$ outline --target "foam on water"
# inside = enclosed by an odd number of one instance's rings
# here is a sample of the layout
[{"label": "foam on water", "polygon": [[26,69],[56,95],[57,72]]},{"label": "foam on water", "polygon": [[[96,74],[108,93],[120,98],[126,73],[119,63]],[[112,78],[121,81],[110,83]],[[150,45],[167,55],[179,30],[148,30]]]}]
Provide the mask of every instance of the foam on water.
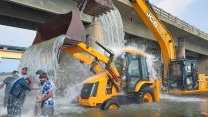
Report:
[{"label": "foam on water", "polygon": [[190,96],[186,96],[180,95],[182,96],[177,95],[179,96],[175,95],[161,94],[161,99],[170,100],[168,101],[175,102],[206,102],[208,101],[199,97],[192,96],[188,95]]},{"label": "foam on water", "polygon": [[70,101],[70,102],[74,101],[78,101],[75,99],[78,99],[77,95],[78,97],[81,91],[81,89],[83,85],[82,81],[81,83],[73,84],[69,84],[65,90],[64,91],[66,95],[64,96],[68,98],[66,99]]}]

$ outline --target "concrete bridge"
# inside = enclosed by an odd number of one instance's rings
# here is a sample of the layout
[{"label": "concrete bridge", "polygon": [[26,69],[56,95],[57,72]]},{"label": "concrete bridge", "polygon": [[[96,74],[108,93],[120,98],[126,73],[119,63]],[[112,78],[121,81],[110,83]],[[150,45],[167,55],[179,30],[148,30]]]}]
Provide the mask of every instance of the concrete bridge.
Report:
[{"label": "concrete bridge", "polygon": [[[38,27],[44,22],[57,14],[67,13],[72,10],[77,10],[76,5],[76,0],[61,0],[57,1],[45,0],[23,0],[0,0],[0,24],[10,26],[34,30]],[[159,8],[154,5],[154,9],[158,16],[165,25],[172,35],[174,39],[176,46],[181,46],[185,47],[185,58],[193,58],[198,60],[199,64],[199,69],[200,73],[204,73],[208,76],[208,63],[207,59],[208,53],[208,34],[205,33],[185,22]],[[123,20],[125,35],[125,39],[129,40],[133,38],[139,39],[144,39],[154,44],[153,48],[159,50],[159,46],[153,36],[147,28],[141,19],[131,7],[128,0],[114,0],[114,4],[119,10]],[[83,14],[81,18],[87,30],[88,29],[93,27],[93,25],[90,25],[97,22],[91,16]],[[179,54],[183,51],[179,50],[178,52]]]}]

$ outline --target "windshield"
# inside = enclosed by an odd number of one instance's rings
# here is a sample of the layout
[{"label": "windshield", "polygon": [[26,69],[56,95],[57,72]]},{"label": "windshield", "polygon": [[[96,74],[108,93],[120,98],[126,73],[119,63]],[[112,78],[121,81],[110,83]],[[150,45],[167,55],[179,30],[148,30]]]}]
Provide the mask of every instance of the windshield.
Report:
[{"label": "windshield", "polygon": [[122,53],[121,55],[117,56],[116,61],[115,59],[115,64],[120,74],[123,75],[126,71],[125,72],[126,68],[126,63],[128,59],[128,54],[126,53]]},{"label": "windshield", "polygon": [[170,64],[170,71],[169,71],[171,76],[180,76],[181,74],[182,69],[181,71],[181,66],[178,62],[174,62]]},{"label": "windshield", "polygon": [[125,52],[127,53],[122,53],[122,54],[116,57],[115,64],[118,70],[122,77],[124,75],[130,75],[128,76],[140,78],[147,80],[149,79],[148,74],[149,76],[147,68],[146,57],[142,56],[138,54],[131,53]]}]

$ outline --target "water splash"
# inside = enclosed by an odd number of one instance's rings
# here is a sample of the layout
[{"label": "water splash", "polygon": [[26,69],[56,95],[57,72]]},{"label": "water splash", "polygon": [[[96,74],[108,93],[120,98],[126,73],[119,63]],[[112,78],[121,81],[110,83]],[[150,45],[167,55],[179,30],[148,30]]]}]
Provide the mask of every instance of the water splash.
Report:
[{"label": "water splash", "polygon": [[178,95],[179,96],[175,95],[161,94],[161,99],[165,99],[170,101],[173,102],[207,102],[207,100],[205,99],[200,98],[202,97],[190,96],[191,95],[187,96],[181,95],[182,96]]},{"label": "water splash", "polygon": [[146,59],[148,69],[149,75],[150,80],[153,81],[159,78],[158,77],[156,70],[154,68],[154,62],[153,58],[155,58],[155,56],[153,55],[147,55],[147,61]]},{"label": "water splash", "polygon": [[[36,71],[40,69],[45,71],[49,77],[49,79],[52,83],[54,92],[55,102],[56,105],[59,106],[64,104],[70,106],[72,101],[77,99],[77,97],[80,93],[82,86],[83,82],[87,77],[91,76],[88,66],[84,66],[76,59],[71,56],[60,49],[62,46],[66,35],[62,35],[47,41],[30,46],[24,54],[23,53],[22,59],[18,68],[20,70],[25,66],[29,68],[29,74],[30,74],[34,75]],[[37,95],[37,91],[32,91],[30,92],[29,92],[25,101],[22,111],[24,113],[23,116],[32,116],[35,103],[35,96]],[[36,77],[35,80],[36,80],[40,79]],[[31,100],[34,100],[34,101],[31,102]],[[60,100],[60,98],[62,99],[64,100]]]},{"label": "water splash", "polygon": [[48,41],[47,41],[30,46],[27,50],[23,55],[20,63],[18,67],[18,69],[20,72],[23,67],[28,67],[29,69],[29,74],[33,74],[34,75],[36,71],[41,69],[42,70],[48,73],[49,77],[53,79],[55,79],[58,77],[58,73],[57,69],[59,69],[58,60],[60,52],[60,48],[63,44],[65,37],[64,35],[57,37]]},{"label": "water splash", "polygon": [[154,62],[153,58],[155,58],[155,56],[150,54],[146,53],[146,48],[147,48],[146,46],[142,46],[138,47],[138,45],[134,43],[131,43],[130,45],[123,47],[115,47],[111,48],[115,54],[115,56],[121,55],[120,54],[122,50],[134,50],[145,53],[147,54],[147,58],[146,60],[149,74],[150,80],[153,81],[157,79],[158,79],[157,73],[154,68]]},{"label": "water splash", "polygon": [[114,10],[110,10],[112,11],[106,13],[101,16],[99,16],[99,20],[102,26],[104,37],[104,45],[107,47],[120,47],[124,46],[124,32],[122,20],[121,16],[117,8],[114,5]]},{"label": "water splash", "polygon": [[[84,2],[79,5],[77,9],[77,13],[79,14],[80,18],[81,18],[84,10],[87,4],[88,0],[85,0]],[[81,11],[79,10],[80,8],[81,6]],[[76,4],[77,6],[77,1]]]}]

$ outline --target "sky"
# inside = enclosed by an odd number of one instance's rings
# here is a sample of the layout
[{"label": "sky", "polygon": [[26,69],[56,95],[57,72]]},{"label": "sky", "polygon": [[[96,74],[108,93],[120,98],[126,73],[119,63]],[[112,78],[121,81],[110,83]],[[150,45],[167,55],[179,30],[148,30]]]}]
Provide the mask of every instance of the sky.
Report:
[{"label": "sky", "polygon": [[[206,33],[208,33],[208,0],[149,0],[151,3],[168,12],[182,20],[197,28]],[[35,31],[11,27],[0,25],[0,44],[7,45],[17,46],[24,47],[29,47],[32,43],[35,37],[36,32]],[[20,61],[19,60],[7,59],[3,59],[0,63],[0,72],[10,72],[17,69],[18,65]]]}]

